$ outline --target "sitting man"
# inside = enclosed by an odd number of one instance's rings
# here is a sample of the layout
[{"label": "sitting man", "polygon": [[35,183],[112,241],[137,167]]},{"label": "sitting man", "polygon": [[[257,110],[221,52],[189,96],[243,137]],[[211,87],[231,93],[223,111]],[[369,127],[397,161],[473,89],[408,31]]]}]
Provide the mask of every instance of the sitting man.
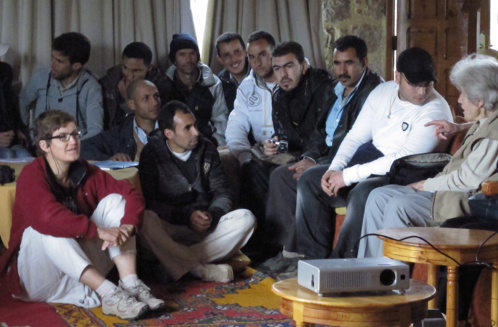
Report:
[{"label": "sitting man", "polygon": [[97,135],[82,142],[82,158],[89,160],[107,160],[130,161],[139,161],[140,154],[143,148],[148,141],[147,136],[154,129],[158,128],[157,117],[161,104],[161,100],[159,92],[156,86],[150,81],[140,79],[132,82],[127,91],[128,107],[134,114],[128,115],[120,125],[113,126],[110,130],[104,131]]},{"label": "sitting man", "polygon": [[[278,242],[277,246],[284,245],[284,251],[278,257],[280,261],[285,261],[287,257],[292,257],[297,250],[296,238],[290,236],[295,234],[295,220],[288,218],[295,216],[297,187],[300,176],[308,169],[318,165],[329,164],[347,133],[353,125],[370,92],[384,80],[380,76],[368,68],[367,45],[361,38],[351,35],[347,35],[336,40],[334,44],[334,73],[337,79],[334,84],[334,93],[325,104],[325,109],[318,122],[310,144],[302,155],[299,162],[278,167],[271,175],[266,210],[266,227],[268,235],[273,235],[273,237],[267,237],[267,241]],[[276,269],[274,260],[260,268],[267,270]]]},{"label": "sitting man", "polygon": [[197,43],[191,35],[187,34],[174,34],[171,42],[169,55],[170,59],[173,64],[167,70],[166,75],[172,83],[172,99],[185,102],[194,114],[198,123],[199,130],[203,136],[209,139],[218,146],[222,146],[226,145],[225,134],[228,117],[228,111],[223,92],[223,87],[218,77],[214,75],[208,66],[200,62],[200,55]]},{"label": "sitting man", "polygon": [[248,59],[251,69],[250,75],[241,82],[234,104],[234,109],[230,114],[226,133],[226,137],[228,148],[235,158],[239,161],[241,165],[251,159],[251,143],[263,143],[273,135],[272,106],[272,95],[277,82],[273,70],[271,59],[271,53],[275,46],[275,41],[272,35],[264,31],[255,31],[249,35],[247,43]]},{"label": "sitting man", "polygon": [[[19,114],[19,106],[18,97],[12,87],[13,73],[12,68],[8,63],[0,62],[0,159],[5,158],[20,158],[33,157],[27,148],[28,144],[26,138],[27,132]],[[3,56],[8,49],[8,45],[0,44],[0,56]]]},{"label": "sitting man", "polygon": [[119,125],[124,121],[126,116],[132,113],[132,109],[128,107],[127,89],[133,81],[143,79],[150,81],[155,85],[159,92],[162,103],[166,103],[169,99],[171,86],[159,69],[151,63],[153,55],[151,49],[145,44],[141,42],[132,42],[125,47],[122,53],[122,63],[108,69],[106,75],[99,80],[103,90],[106,129]]},{"label": "sitting man", "polygon": [[29,120],[31,103],[36,101],[34,119],[45,111],[53,109],[60,109],[75,117],[78,128],[82,134],[82,139],[90,138],[103,130],[104,113],[102,103],[102,90],[96,78],[88,70],[83,67],[90,57],[91,45],[87,37],[79,33],[72,32],[61,35],[54,39],[52,46],[52,58],[49,72],[45,69],[34,74],[23,88],[20,94],[20,111],[24,124],[31,127]]},{"label": "sitting man", "polygon": [[255,225],[255,219],[250,211],[243,209],[231,211],[232,203],[228,182],[222,168],[216,147],[208,140],[201,136],[197,127],[195,116],[184,103],[177,101],[170,101],[158,115],[159,130],[152,133],[141,155],[139,167],[141,184],[146,201],[147,214],[139,238],[146,254],[152,254],[157,258],[170,279],[177,280],[189,272],[196,277],[206,281],[227,282],[233,280],[233,271],[231,266],[226,264],[209,264],[227,260],[236,254],[252,235]]},{"label": "sitting man", "polygon": [[238,88],[242,81],[249,73],[249,66],[247,56],[246,47],[241,36],[232,32],[226,32],[219,36],[216,41],[217,61],[225,67],[218,75],[223,85],[223,91],[229,114],[234,108],[234,103]]},{"label": "sitting man", "polygon": [[[498,63],[495,58],[482,55],[472,55],[459,61],[453,68],[450,74],[450,79],[460,92],[459,103],[463,110],[465,121],[474,123],[465,136],[464,142],[440,174],[434,177],[405,186],[395,185],[384,186],[373,191],[368,198],[361,232],[363,236],[384,228],[436,226],[451,218],[470,216],[469,197],[478,190],[485,180],[498,180],[497,166],[498,162],[498,80]],[[357,257],[373,257],[382,255],[382,241],[374,236],[361,239]],[[438,123],[436,128],[445,131],[444,124]]]},{"label": "sitting man", "polygon": [[[310,67],[304,56],[304,51],[301,45],[292,41],[280,43],[272,52],[272,62],[274,73],[279,84],[279,89],[274,93],[272,105],[272,118],[275,131],[273,138],[267,138],[264,143],[264,154],[268,156],[268,160],[251,160],[245,163],[242,168],[242,183],[241,202],[243,207],[250,209],[258,219],[258,231],[256,237],[263,237],[265,218],[265,205],[267,201],[267,194],[269,185],[270,173],[280,165],[271,161],[277,157],[277,147],[276,142],[286,143],[289,147],[284,150],[285,154],[299,155],[305,152],[311,141],[311,136],[316,129],[316,124],[322,109],[330,105],[329,103],[334,94],[333,78],[327,71]],[[261,245],[260,240],[254,242]]]},{"label": "sitting man", "polygon": [[[386,182],[381,177],[366,179],[371,175],[385,175],[389,170],[393,161],[398,158],[413,154],[445,150],[447,142],[438,142],[433,136],[434,128],[423,126],[428,122],[439,119],[452,120],[451,109],[442,96],[434,90],[434,84],[437,80],[431,55],[421,48],[410,48],[400,54],[397,62],[395,80],[381,84],[370,93],[354,125],[341,144],[330,166],[322,165],[308,169],[301,177],[298,189],[296,212],[296,225],[298,245],[298,252],[308,259],[316,259],[328,257],[332,249],[335,225],[334,208],[346,206],[348,194],[351,189],[361,189],[354,197],[365,198],[372,189]],[[351,204],[354,200],[350,198],[348,206],[348,216],[345,223],[359,235],[359,227],[364,216],[357,217],[358,213],[349,216],[349,209],[357,209]],[[351,237],[347,241],[354,244],[357,238]]]}]

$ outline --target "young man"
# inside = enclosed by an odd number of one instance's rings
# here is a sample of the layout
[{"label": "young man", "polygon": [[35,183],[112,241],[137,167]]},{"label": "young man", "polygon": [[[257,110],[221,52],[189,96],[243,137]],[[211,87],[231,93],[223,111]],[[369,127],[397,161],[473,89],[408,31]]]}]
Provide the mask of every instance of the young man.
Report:
[{"label": "young man", "polygon": [[[371,92],[351,130],[342,143],[330,166],[324,165],[313,168],[301,176],[301,180],[298,187],[296,214],[298,252],[310,259],[327,257],[331,252],[334,233],[335,220],[330,218],[334,208],[345,205],[349,191],[353,188],[363,190],[353,195],[365,200],[372,189],[379,186],[377,178],[367,179],[370,175],[385,175],[389,170],[393,161],[406,155],[436,151],[444,151],[447,142],[438,142],[433,136],[433,128],[424,125],[433,120],[452,120],[452,113],[446,101],[434,89],[434,84],[437,80],[431,55],[421,48],[411,48],[404,51],[399,55],[395,80],[380,85]],[[350,195],[348,206],[347,227],[344,232],[354,231],[359,237],[364,203],[350,215],[349,209],[353,200]],[[347,241],[353,245],[357,238],[351,236]]]},{"label": "young man", "polygon": [[[19,112],[19,102],[18,97],[12,87],[13,73],[12,68],[8,63],[0,62],[0,158],[16,158],[33,157],[26,147],[28,146],[26,137],[27,133],[21,119]],[[0,44],[0,56],[2,56],[8,51],[8,45],[4,44]]]},{"label": "young man", "polygon": [[[269,232],[277,236],[271,239],[279,240],[279,245],[284,245],[284,251],[278,257],[279,261],[295,262],[292,253],[297,252],[297,243],[295,235],[295,214],[297,191],[301,175],[307,170],[318,165],[329,164],[336,153],[342,141],[353,125],[370,92],[384,80],[380,76],[368,68],[367,44],[361,38],[351,35],[347,35],[336,40],[334,44],[334,73],[336,80],[333,85],[333,94],[329,94],[328,99],[324,104],[325,109],[318,119],[317,127],[300,159],[297,163],[280,166],[271,174],[270,179],[266,212],[266,220]],[[277,264],[274,260],[264,265],[267,270],[278,269]]]},{"label": "young man", "polygon": [[216,41],[217,61],[225,67],[218,75],[218,76],[222,82],[225,99],[229,113],[233,110],[238,87],[249,72],[249,67],[248,63],[246,47],[241,36],[232,32],[226,32],[219,36]]},{"label": "young man", "polygon": [[169,82],[156,66],[152,65],[152,59],[153,55],[151,49],[145,44],[141,42],[132,42],[125,47],[122,53],[122,63],[108,69],[106,75],[100,79],[103,91],[106,129],[120,124],[124,121],[126,116],[132,113],[132,109],[128,105],[127,90],[133,81],[144,79],[152,82],[158,90],[162,103],[166,103],[169,99],[171,86]]},{"label": "young man", "polygon": [[228,148],[235,158],[239,161],[241,165],[251,159],[251,142],[263,143],[273,135],[272,106],[272,95],[276,84],[276,80],[271,63],[271,53],[275,45],[275,41],[272,35],[264,31],[255,31],[249,35],[247,43],[248,59],[251,70],[250,74],[242,82],[237,91],[237,96],[234,103],[234,109],[230,114],[226,133],[226,137]]},{"label": "young man", "polygon": [[[264,153],[268,156],[273,156],[277,154],[277,147],[276,142],[287,142],[288,152],[294,155],[299,155],[304,152],[316,127],[316,123],[321,111],[333,94],[333,79],[327,71],[310,67],[304,56],[304,51],[299,43],[291,41],[279,44],[272,52],[272,61],[274,74],[280,87],[273,96],[272,109],[272,118],[275,130],[273,139],[267,138],[264,143]],[[265,212],[270,175],[279,165],[273,162],[252,160],[244,164],[242,168],[242,183],[245,187],[240,197],[244,207],[249,208],[257,216],[259,232],[255,237],[260,237],[260,233],[266,229]],[[261,245],[265,240],[254,242]]]},{"label": "young man", "polygon": [[194,114],[197,120],[201,134],[209,139],[218,146],[226,145],[225,134],[228,116],[228,111],[223,92],[223,88],[221,82],[218,77],[214,75],[208,66],[200,62],[200,55],[197,43],[191,35],[187,34],[174,34],[170,46],[169,56],[173,65],[168,68],[166,75],[170,80],[172,84],[172,99],[186,103]]},{"label": "young man", "polygon": [[52,57],[50,71],[43,70],[34,74],[23,88],[20,94],[20,111],[24,124],[29,125],[29,112],[31,103],[36,100],[34,119],[44,112],[53,109],[60,109],[75,117],[78,128],[82,134],[82,140],[97,134],[103,130],[103,121],[102,90],[97,80],[88,70],[83,67],[90,57],[91,45],[87,37],[77,32],[65,33],[54,39],[52,46]]},{"label": "young man", "polygon": [[139,161],[141,151],[148,141],[147,136],[151,131],[158,128],[157,118],[161,104],[160,94],[157,88],[151,81],[140,79],[131,83],[127,90],[127,106],[133,114],[129,114],[120,125],[115,126],[110,129],[82,142],[82,158],[89,160],[108,160],[131,161]]},{"label": "young man", "polygon": [[147,212],[144,224],[139,238],[145,251],[157,258],[170,279],[176,280],[189,272],[196,277],[206,281],[227,282],[233,279],[233,268],[226,264],[211,264],[229,259],[236,254],[251,236],[255,226],[254,217],[250,211],[243,209],[231,211],[232,203],[229,185],[221,165],[216,147],[209,141],[202,137],[198,129],[195,116],[183,102],[171,101],[160,112],[158,118],[159,129],[152,134],[141,155],[139,167],[141,184],[146,203]]}]

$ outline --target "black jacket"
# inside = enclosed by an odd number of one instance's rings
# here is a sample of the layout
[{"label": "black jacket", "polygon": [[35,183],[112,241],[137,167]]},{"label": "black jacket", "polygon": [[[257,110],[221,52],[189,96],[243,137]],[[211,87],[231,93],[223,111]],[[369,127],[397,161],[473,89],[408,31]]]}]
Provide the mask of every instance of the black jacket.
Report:
[{"label": "black jacket", "polygon": [[306,150],[303,155],[311,158],[319,164],[330,164],[338,149],[342,141],[353,125],[363,105],[371,91],[378,85],[385,81],[377,73],[373,72],[367,67],[365,75],[355,94],[345,107],[339,123],[334,133],[333,142],[332,146],[328,147],[325,141],[327,135],[325,130],[325,126],[328,115],[334,104],[337,99],[334,89],[338,81],[335,81],[332,87],[332,94],[326,101],[325,105],[318,119],[316,129],[311,138]]},{"label": "black jacket", "polygon": [[[222,83],[225,100],[226,104],[228,108],[228,114],[234,109],[234,102],[237,94],[237,90],[239,85],[235,80],[231,78],[231,75],[229,71],[224,68],[218,75]],[[245,66],[247,69],[247,76],[250,72],[250,70],[247,57],[245,61]]]},{"label": "black jacket", "polygon": [[334,82],[332,76],[325,70],[309,67],[296,88],[288,92],[280,88],[274,93],[272,104],[273,113],[272,114],[275,133],[281,140],[284,139],[288,140],[289,151],[301,153],[307,149],[311,136],[315,130],[318,118],[323,111],[327,110],[326,106],[334,95]]},{"label": "black jacket", "polygon": [[133,161],[136,154],[137,148],[133,135],[133,126],[134,114],[129,114],[120,125],[114,126],[110,129],[102,132],[92,137],[81,142],[81,158],[88,160],[106,160],[118,153],[128,154]]},{"label": "black jacket", "polygon": [[146,202],[146,208],[156,212],[160,218],[174,224],[189,225],[192,212],[196,210],[208,211],[214,220],[209,230],[214,229],[222,216],[230,211],[232,204],[232,200],[228,181],[221,165],[219,155],[215,145],[200,136],[198,146],[193,150],[191,155],[196,156],[196,165],[197,169],[195,181],[191,184],[178,165],[166,144],[166,139],[160,130],[155,130],[150,134],[148,143],[141,152],[139,167],[141,185]]},{"label": "black jacket", "polygon": [[[12,87],[13,74],[12,67],[8,64],[0,61],[0,132],[22,130],[25,134],[26,130],[20,116],[18,96],[14,91]],[[16,140],[12,143],[15,144]]]},{"label": "black jacket", "polygon": [[[104,129],[108,129],[114,126],[120,125],[124,120],[127,114],[131,114],[131,111],[127,112],[124,110],[122,106],[129,110],[125,104],[125,100],[121,95],[118,89],[118,83],[123,77],[121,64],[107,70],[107,74],[99,80],[102,87],[104,104]],[[153,66],[146,76],[145,79],[150,81],[155,84],[159,92],[161,100],[162,106],[172,99],[171,90],[172,89],[171,82],[160,71],[157,67]]]}]

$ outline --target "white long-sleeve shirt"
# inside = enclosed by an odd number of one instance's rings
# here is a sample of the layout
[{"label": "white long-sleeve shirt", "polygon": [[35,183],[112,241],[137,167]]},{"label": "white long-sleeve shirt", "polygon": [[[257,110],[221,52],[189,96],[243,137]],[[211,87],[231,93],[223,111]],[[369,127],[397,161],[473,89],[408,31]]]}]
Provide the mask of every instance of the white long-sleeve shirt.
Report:
[{"label": "white long-sleeve shirt", "polygon": [[[421,106],[400,99],[398,94],[399,85],[393,81],[378,85],[369,95],[354,125],[339,147],[338,151],[328,170],[343,171],[344,182],[347,186],[364,180],[371,175],[385,175],[389,170],[394,160],[411,154],[424,153],[436,151],[443,151],[447,143],[438,141],[434,136],[432,126],[428,127],[423,126],[428,122],[434,120],[444,120],[453,121],[451,110],[444,98],[434,90],[432,95],[428,98],[425,104]],[[354,154],[361,145],[370,142],[385,155],[368,163],[345,168]]]}]

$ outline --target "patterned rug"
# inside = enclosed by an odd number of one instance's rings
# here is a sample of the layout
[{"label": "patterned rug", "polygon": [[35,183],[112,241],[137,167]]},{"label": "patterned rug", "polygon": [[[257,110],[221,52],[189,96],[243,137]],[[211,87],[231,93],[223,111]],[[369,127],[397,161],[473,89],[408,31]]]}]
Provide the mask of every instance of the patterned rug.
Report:
[{"label": "patterned rug", "polygon": [[59,316],[67,322],[69,326],[80,327],[100,326],[127,327],[164,326],[206,326],[255,327],[259,326],[278,327],[294,326],[293,321],[279,312],[280,298],[270,290],[274,280],[266,275],[248,267],[233,283],[206,283],[195,280],[183,280],[169,286],[161,285],[152,285],[152,290],[155,295],[167,301],[168,309],[162,312],[150,312],[139,320],[135,321],[127,321],[114,317],[103,315],[101,308],[89,309],[83,309],[72,305],[52,304]]}]

